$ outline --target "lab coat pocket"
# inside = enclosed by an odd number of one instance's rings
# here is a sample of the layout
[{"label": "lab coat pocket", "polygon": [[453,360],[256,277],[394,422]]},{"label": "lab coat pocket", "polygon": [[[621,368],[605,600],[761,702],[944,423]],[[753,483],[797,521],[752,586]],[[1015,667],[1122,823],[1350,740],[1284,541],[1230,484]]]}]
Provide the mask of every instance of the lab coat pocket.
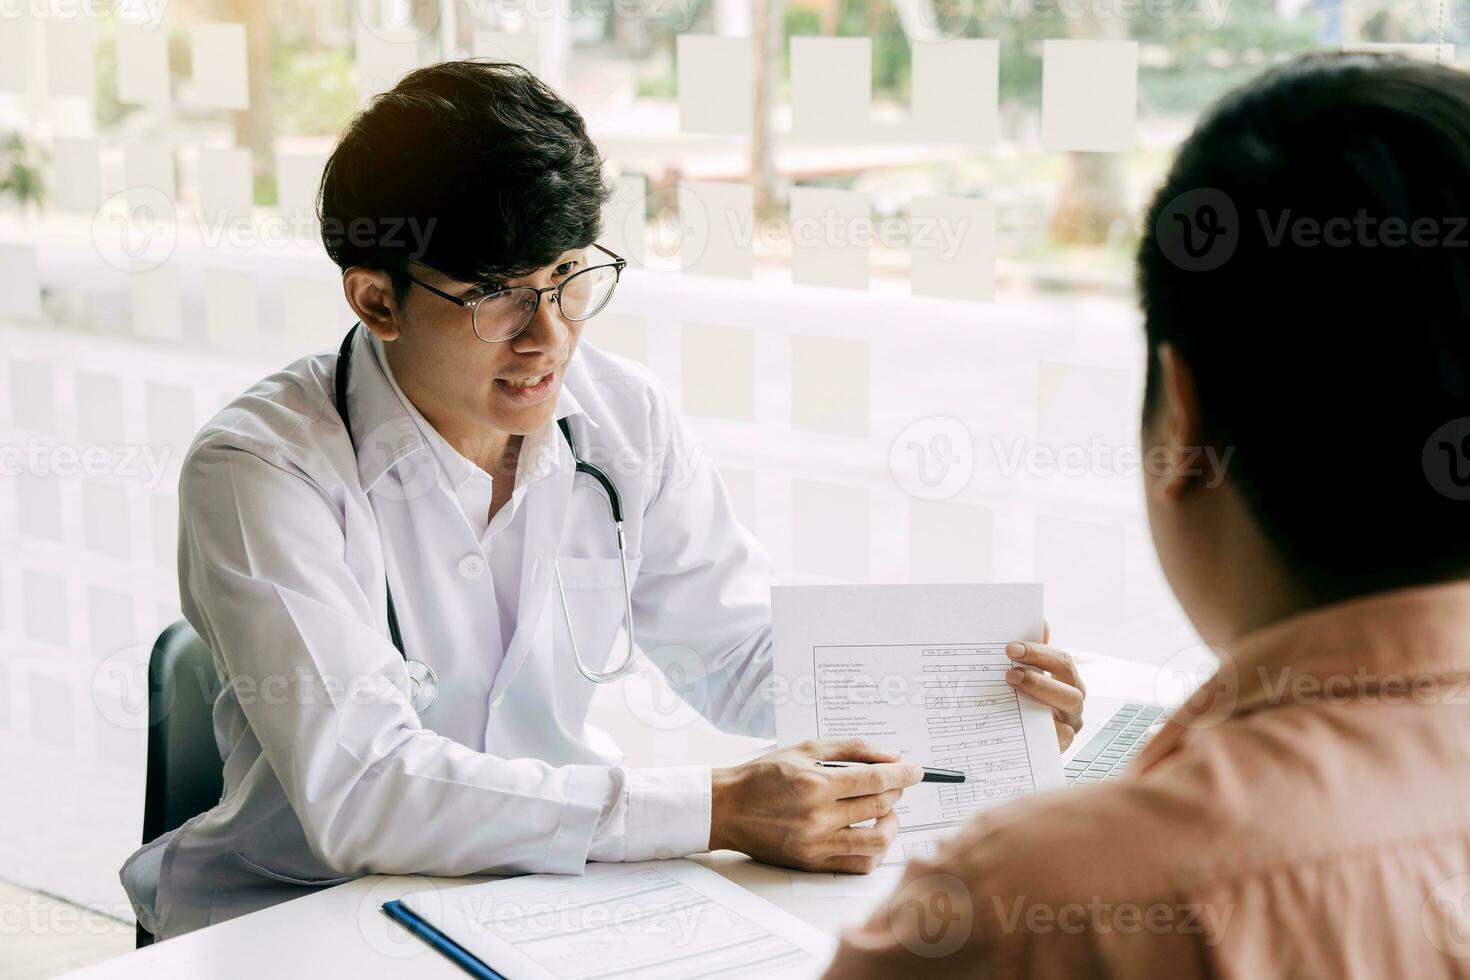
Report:
[{"label": "lab coat pocket", "polygon": [[308,887],[325,887],[339,884],[354,880],[353,876],[343,876],[313,879],[288,876],[271,870],[260,865],[246,857],[242,853],[236,852],[234,857],[248,869],[256,874],[274,881],[286,884]]},{"label": "lab coat pocket", "polygon": [[[613,653],[613,646],[625,625],[625,593],[622,567],[619,558],[562,558],[556,559],[566,610],[581,656],[591,669],[605,669],[611,660],[621,662],[622,652]],[[571,648],[553,575],[552,602],[556,608],[558,646]],[[640,557],[630,555],[627,560],[627,580],[630,587],[636,578]]]}]

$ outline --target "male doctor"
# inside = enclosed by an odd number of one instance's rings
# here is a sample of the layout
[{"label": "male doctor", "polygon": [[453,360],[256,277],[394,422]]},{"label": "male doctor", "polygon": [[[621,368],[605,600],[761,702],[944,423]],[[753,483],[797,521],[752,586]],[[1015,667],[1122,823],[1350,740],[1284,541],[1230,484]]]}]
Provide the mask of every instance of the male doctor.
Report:
[{"label": "male doctor", "polygon": [[[202,428],[184,464],[180,487],[180,588],[184,615],[209,645],[225,687],[213,710],[226,787],[219,805],[136,851],[120,872],[144,928],[170,937],[366,873],[580,872],[586,861],[637,861],[728,848],[793,868],[867,872],[883,856],[897,829],[894,804],[920,770],[861,740],[806,743],[733,767],[624,768],[617,746],[585,722],[597,680],[617,674],[631,651],[616,641],[626,621],[649,660],[664,669],[686,649],[681,686],[710,721],[728,732],[774,736],[768,568],[756,541],[738,524],[720,479],[683,430],[665,394],[643,368],[578,343],[583,325],[609,301],[624,262],[595,243],[607,194],[599,156],[577,111],[517,67],[456,61],[412,72],[351,122],[326,166],[318,199],[324,239],[359,322],[338,352],[305,358],[258,383]],[[1032,644],[1018,658],[1050,673],[1014,670],[1019,685],[1052,706],[1064,744],[1080,724],[1082,687],[1066,654]],[[818,768],[825,758],[873,763],[855,768]]]}]

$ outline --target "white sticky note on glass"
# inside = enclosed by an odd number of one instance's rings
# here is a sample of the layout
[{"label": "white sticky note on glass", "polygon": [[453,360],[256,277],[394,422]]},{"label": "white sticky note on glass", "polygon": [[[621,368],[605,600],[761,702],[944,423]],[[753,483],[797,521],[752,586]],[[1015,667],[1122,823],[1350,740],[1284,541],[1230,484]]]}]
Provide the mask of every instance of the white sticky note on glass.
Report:
[{"label": "white sticky note on glass", "polygon": [[476,30],[472,39],[472,55],[476,58],[482,58],[519,65],[539,77],[541,63],[539,34],[529,30],[514,33],[501,31]]},{"label": "white sticky note on glass", "polygon": [[277,154],[277,205],[279,212],[295,221],[299,216],[307,227],[315,223],[316,197],[328,153],[320,152],[282,152]]},{"label": "white sticky note on glass", "polygon": [[52,16],[45,18],[44,27],[48,90],[51,96],[71,96],[93,100],[96,96],[95,54],[97,42],[96,23],[87,17],[74,15],[70,17]]},{"label": "white sticky note on glass", "polygon": [[99,141],[92,139],[56,138],[51,147],[53,182],[52,203],[58,210],[92,214],[96,212],[103,203]]},{"label": "white sticky note on glass", "polygon": [[8,375],[10,419],[19,428],[39,433],[56,434],[58,427],[58,405],[54,369],[47,363],[12,358],[9,365]]},{"label": "white sticky note on glass", "polygon": [[1133,149],[1136,141],[1138,45],[1135,41],[1047,40],[1043,43],[1042,142],[1046,151],[1123,152]]},{"label": "white sticky note on glass", "polygon": [[88,586],[86,600],[89,640],[92,652],[100,658],[137,641],[135,605],[132,595],[102,586]]},{"label": "white sticky note on glass", "polygon": [[81,441],[88,444],[112,447],[121,445],[124,439],[123,416],[123,392],[121,379],[117,376],[90,371],[78,371],[74,377],[74,395],[77,411],[78,434]]},{"label": "white sticky note on glass", "polygon": [[129,274],[132,331],[137,336],[169,340],[182,340],[182,299],[179,269],[175,266],[163,265],[151,269],[133,272]]},{"label": "white sticky note on glass", "polygon": [[864,488],[797,479],[793,481],[793,563],[797,571],[843,581],[866,582],[870,577],[870,524],[868,491]]},{"label": "white sticky note on glass", "polygon": [[865,341],[813,336],[796,335],[791,338],[792,426],[797,429],[840,435],[866,437],[869,431],[870,345]]},{"label": "white sticky note on glass", "polygon": [[32,473],[22,473],[14,478],[17,527],[22,535],[60,543],[64,540],[62,520],[62,491],[59,477],[52,475],[40,475]]},{"label": "white sticky note on glass", "polygon": [[144,385],[145,433],[148,443],[167,455],[167,459],[182,460],[198,427],[195,418],[196,403],[193,390],[187,386],[148,381]]},{"label": "white sticky note on glass", "polygon": [[640,362],[646,363],[648,352],[648,328],[646,318],[642,316],[604,311],[587,327],[584,337],[594,343],[598,349]]},{"label": "white sticky note on glass", "polygon": [[206,334],[210,344],[231,349],[250,348],[257,340],[258,330],[256,281],[252,274],[231,269],[209,268],[205,270]]},{"label": "white sticky note on glass", "polygon": [[910,581],[917,583],[970,583],[987,581],[992,577],[993,515],[988,508],[951,501],[911,500],[909,506],[909,541]]},{"label": "white sticky note on glass", "polygon": [[755,344],[753,331],[744,328],[686,323],[681,332],[683,409],[688,413],[745,421],[753,421]]},{"label": "white sticky note on glass", "polygon": [[359,22],[355,34],[355,55],[359,100],[365,102],[378,93],[391,90],[403,76],[420,65],[419,48],[420,37],[413,31],[372,30]]},{"label": "white sticky note on glass", "polygon": [[792,106],[792,136],[806,142],[841,142],[867,139],[871,131],[871,39],[862,38],[791,37],[790,42],[790,82]]},{"label": "white sticky note on glass", "polygon": [[993,146],[998,138],[999,41],[992,39],[961,38],[929,43],[916,42],[913,46],[911,90],[911,121],[913,137],[920,140],[980,146]]},{"label": "white sticky note on glass", "polygon": [[168,36],[166,31],[119,23],[117,30],[117,96],[120,103],[128,105],[165,106],[171,102],[168,50]]},{"label": "white sticky note on glass", "polygon": [[62,576],[35,569],[26,569],[22,576],[24,611],[27,636],[32,639],[61,646],[67,645],[69,635],[68,626],[70,619],[67,608],[67,583]]},{"label": "white sticky note on glass", "polygon": [[676,38],[677,83],[680,114],[680,128],[682,132],[730,135],[743,135],[751,132],[753,105],[753,46],[750,38],[680,34]]},{"label": "white sticky note on glass", "polygon": [[691,274],[750,279],[753,272],[754,199],[752,186],[747,183],[715,181],[686,181],[678,187],[679,217],[675,220],[682,226],[673,230],[679,237],[679,266]]},{"label": "white sticky note on glass", "polygon": [[0,243],[0,317],[29,320],[38,320],[41,316],[41,293],[37,252],[33,245],[5,243]]},{"label": "white sticky note on glass", "polygon": [[612,194],[603,209],[603,242],[614,252],[628,259],[634,267],[645,266],[645,249],[647,234],[647,181],[643,175],[625,174],[616,177],[612,182]]},{"label": "white sticky note on glass", "polygon": [[1042,515],[1037,518],[1035,550],[1035,572],[1038,579],[1046,583],[1048,615],[1056,635],[1086,635],[1120,623],[1125,607],[1124,533],[1123,528]]},{"label": "white sticky note on glass", "polygon": [[122,485],[91,480],[82,482],[81,493],[83,544],[87,550],[108,557],[126,560],[131,557],[130,537],[133,523],[128,516],[129,504],[127,488]]},{"label": "white sticky note on glass", "polygon": [[869,197],[858,192],[823,188],[792,187],[790,197],[790,222],[792,278],[796,284],[865,290],[869,283],[869,253],[875,230],[873,225]]},{"label": "white sticky note on glass", "polygon": [[993,301],[995,292],[996,212],[992,202],[968,198],[946,197],[915,197],[910,204],[910,242],[912,291],[914,295],[977,301]]},{"label": "white sticky note on glass", "polygon": [[188,31],[191,54],[192,74],[189,103],[199,107],[243,111],[249,108],[247,43],[245,26],[238,23],[203,23],[190,25]]},{"label": "white sticky note on glass", "polygon": [[151,207],[157,204],[159,193],[172,202],[176,199],[176,170],[173,145],[164,143],[150,142],[128,142],[123,148],[125,185],[129,193],[129,207]]},{"label": "white sticky note on glass", "polygon": [[1040,441],[1059,451],[1068,447],[1087,447],[1098,441],[1114,450],[1137,447],[1136,392],[1132,389],[1130,372],[1122,368],[1049,362],[1041,362],[1037,367],[1038,413],[1037,435]]},{"label": "white sticky note on glass", "polygon": [[31,23],[25,19],[10,17],[0,17],[0,94],[24,94],[28,88],[29,69],[31,45]]},{"label": "white sticky note on glass", "polygon": [[206,222],[232,222],[251,216],[253,201],[253,181],[251,152],[244,148],[204,146],[199,149],[198,172],[197,181],[200,207]]},{"label": "white sticky note on glass", "polygon": [[345,331],[344,318],[350,322],[350,309],[345,303],[341,280],[314,277],[290,277],[285,282],[284,311],[286,341],[291,355],[300,356],[330,348],[339,344]]}]

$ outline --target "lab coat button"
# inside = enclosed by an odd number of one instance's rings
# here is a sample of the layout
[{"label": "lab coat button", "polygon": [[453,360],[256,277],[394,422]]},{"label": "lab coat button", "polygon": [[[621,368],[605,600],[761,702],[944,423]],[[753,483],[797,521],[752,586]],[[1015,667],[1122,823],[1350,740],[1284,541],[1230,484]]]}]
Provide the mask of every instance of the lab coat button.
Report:
[{"label": "lab coat button", "polygon": [[670,848],[664,847],[659,847],[655,853],[656,857],[661,860],[667,860],[673,857],[673,852]]},{"label": "lab coat button", "polygon": [[461,576],[467,579],[474,579],[479,577],[484,573],[486,566],[484,559],[478,555],[467,555],[458,562],[458,570]]}]

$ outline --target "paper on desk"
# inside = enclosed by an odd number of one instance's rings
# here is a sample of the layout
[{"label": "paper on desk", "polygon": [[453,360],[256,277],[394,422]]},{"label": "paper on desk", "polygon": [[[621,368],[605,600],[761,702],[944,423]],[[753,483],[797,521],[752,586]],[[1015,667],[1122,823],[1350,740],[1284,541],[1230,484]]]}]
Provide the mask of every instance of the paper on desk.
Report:
[{"label": "paper on desk", "polygon": [[[896,809],[901,832],[877,875],[888,878],[911,857],[933,852],[938,840],[975,813],[1017,797],[1064,785],[1058,744],[1050,709],[1018,694],[1003,679],[1014,665],[1003,650],[1009,640],[1041,640],[1043,628],[1041,585],[780,586],[772,591],[776,671],[785,689],[776,706],[777,738],[784,745],[810,738],[861,737],[921,764],[966,771],[964,784],[923,784],[907,789]],[[793,879],[794,895],[871,894],[873,878],[838,875]]]},{"label": "paper on desk", "polygon": [[694,977],[743,977],[758,974],[765,980],[791,980],[818,976],[829,962],[835,945],[833,939],[711,870],[686,860],[621,864],[588,864],[582,876],[540,874],[406,896],[402,902],[509,980],[571,980],[611,976],[660,980]]}]

